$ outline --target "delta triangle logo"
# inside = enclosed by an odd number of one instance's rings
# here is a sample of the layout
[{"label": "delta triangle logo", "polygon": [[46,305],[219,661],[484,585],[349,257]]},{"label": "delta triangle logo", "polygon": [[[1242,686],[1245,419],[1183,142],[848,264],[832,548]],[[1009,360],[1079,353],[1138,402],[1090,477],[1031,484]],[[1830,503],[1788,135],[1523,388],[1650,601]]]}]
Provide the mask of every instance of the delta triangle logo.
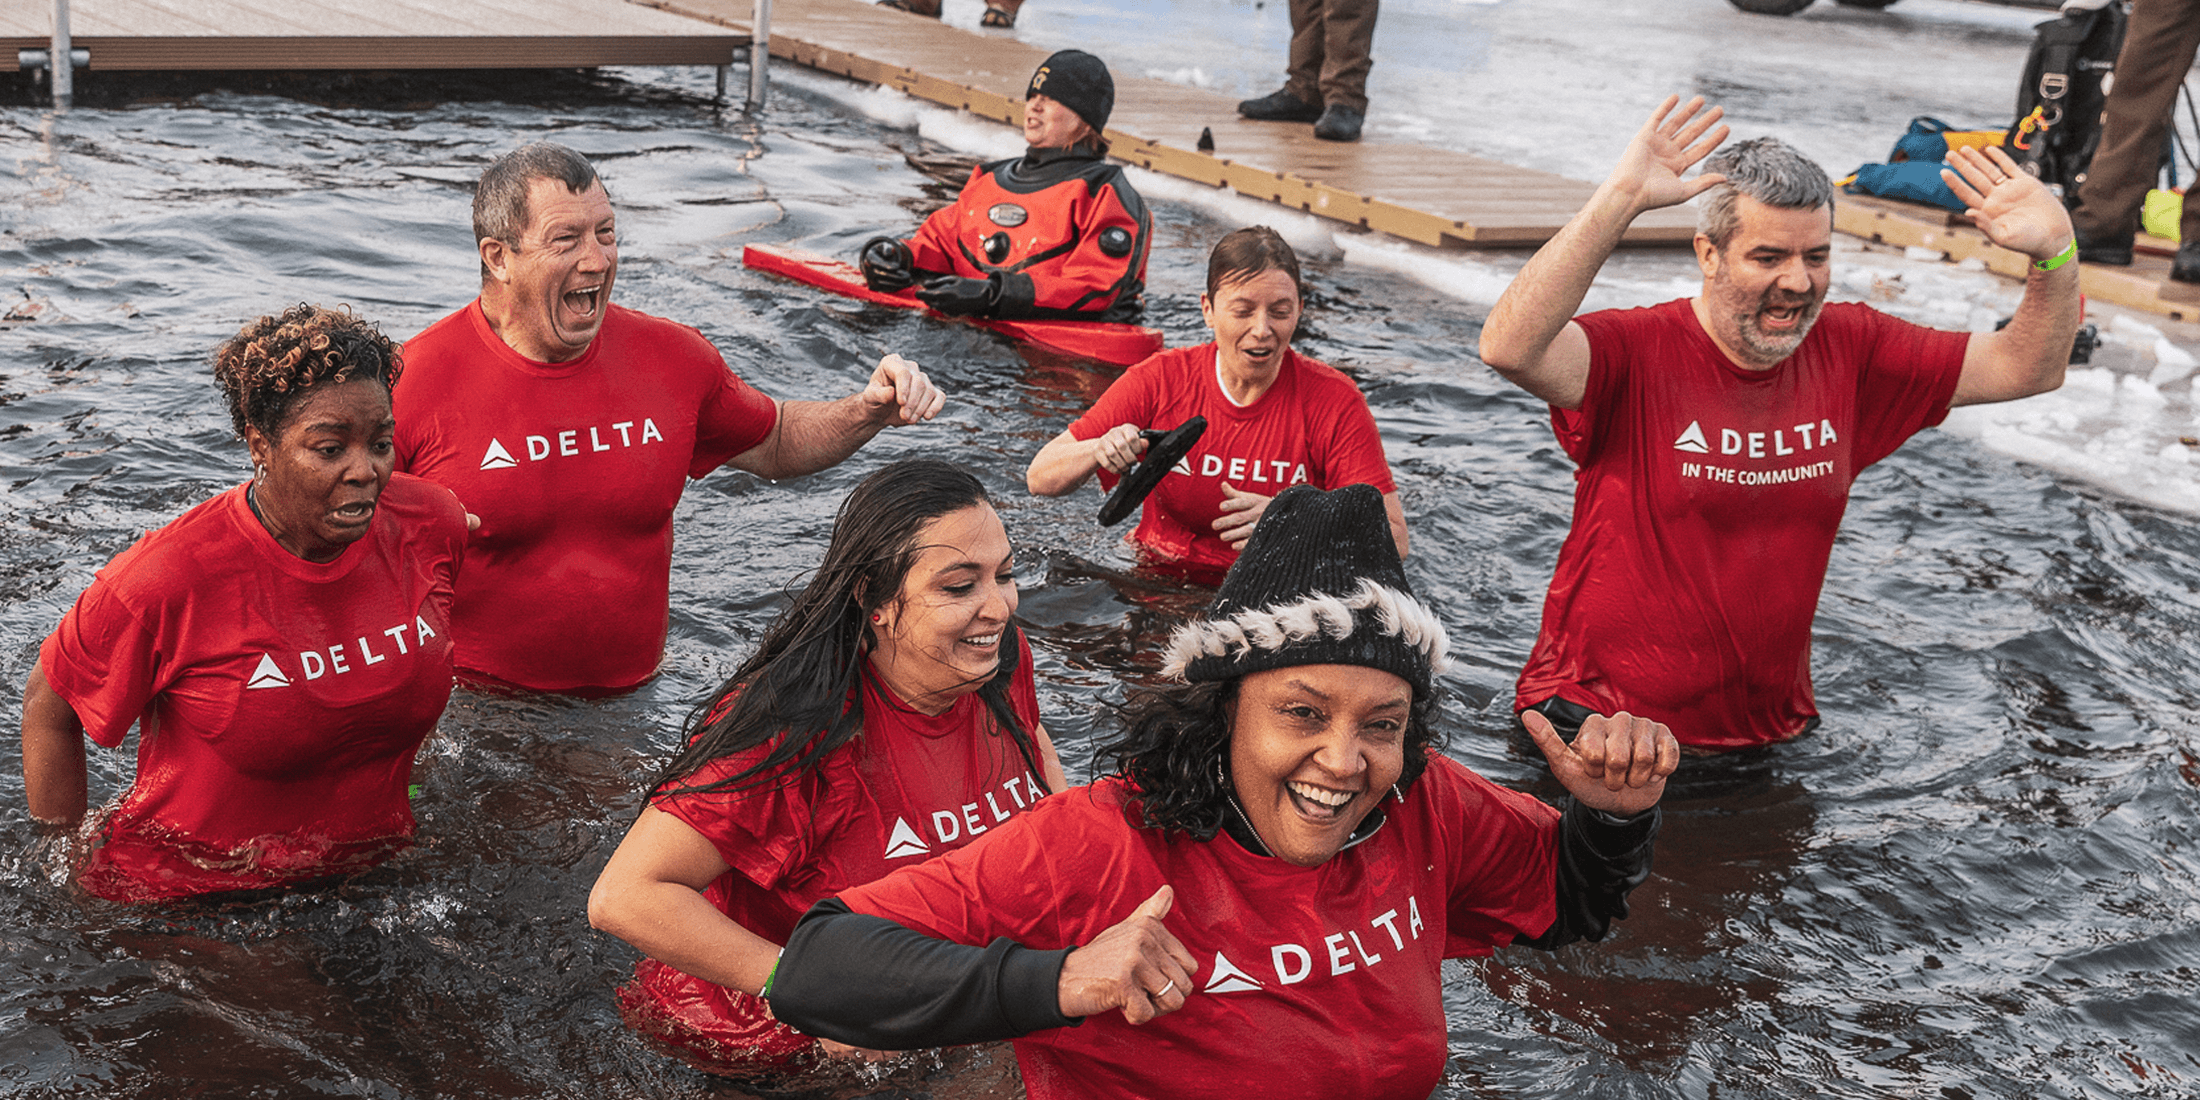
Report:
[{"label": "delta triangle logo", "polygon": [[286,687],[292,683],[268,655],[264,654],[246,686],[247,690]]},{"label": "delta triangle logo", "polygon": [[1256,991],[1264,985],[1239,968],[1218,951],[1215,956],[1212,972],[1202,992],[1211,994]]},{"label": "delta triangle logo", "polygon": [[513,468],[518,465],[514,457],[499,441],[493,437],[480,464],[480,470],[487,470]]},{"label": "delta triangle logo", "polygon": [[1681,451],[1700,454],[1709,454],[1710,450],[1699,421],[1692,421],[1675,441],[1674,447]]},{"label": "delta triangle logo", "polygon": [[929,854],[929,849],[921,840],[905,819],[897,818],[884,857],[889,860]]}]

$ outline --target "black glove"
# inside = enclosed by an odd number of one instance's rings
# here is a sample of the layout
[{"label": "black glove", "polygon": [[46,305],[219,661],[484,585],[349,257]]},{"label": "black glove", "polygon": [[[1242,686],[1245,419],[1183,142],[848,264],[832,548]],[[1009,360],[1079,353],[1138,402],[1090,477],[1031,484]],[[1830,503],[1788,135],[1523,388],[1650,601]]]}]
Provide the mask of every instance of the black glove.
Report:
[{"label": "black glove", "polygon": [[959,316],[986,314],[994,312],[1000,302],[1001,284],[997,278],[974,278],[954,276],[941,276],[926,281],[917,291],[917,297],[930,307],[942,313]]},{"label": "black glove", "polygon": [[905,243],[897,239],[882,236],[874,238],[865,243],[859,257],[859,265],[869,289],[889,293],[898,292],[911,286],[915,280],[912,253]]}]

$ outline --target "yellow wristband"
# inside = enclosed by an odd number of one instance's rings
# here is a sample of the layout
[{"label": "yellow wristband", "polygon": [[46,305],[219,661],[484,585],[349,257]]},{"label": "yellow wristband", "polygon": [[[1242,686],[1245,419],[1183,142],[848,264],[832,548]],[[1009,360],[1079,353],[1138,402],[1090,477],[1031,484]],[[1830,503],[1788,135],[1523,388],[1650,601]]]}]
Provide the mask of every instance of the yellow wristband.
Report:
[{"label": "yellow wristband", "polygon": [[2078,255],[2078,247],[2075,237],[2066,247],[2053,257],[2043,260],[2034,260],[2031,265],[2033,270],[2041,272],[2051,272],[2065,265]]}]

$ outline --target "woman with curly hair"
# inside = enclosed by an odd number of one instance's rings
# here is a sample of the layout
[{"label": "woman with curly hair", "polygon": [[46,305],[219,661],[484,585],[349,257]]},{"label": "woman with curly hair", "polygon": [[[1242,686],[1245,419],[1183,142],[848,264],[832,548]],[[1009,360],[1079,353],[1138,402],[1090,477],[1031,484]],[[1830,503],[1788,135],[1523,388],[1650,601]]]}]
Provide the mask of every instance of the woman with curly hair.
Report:
[{"label": "woman with curly hair", "polygon": [[1665,726],[1624,715],[1592,719],[1570,747],[1534,716],[1530,727],[1573,802],[1562,811],[1484,780],[1436,751],[1432,674],[1446,662],[1444,627],[1409,590],[1377,489],[1358,484],[1330,493],[1305,485],[1279,493],[1204,617],[1178,631],[1165,667],[1188,685],[1145,700],[1112,752],[1117,774],[1057,797],[961,850],[819,903],[794,931],[769,983],[771,1009],[793,1027],[879,1050],[1013,1038],[1032,1100],[1066,1097],[1425,1097],[1440,1083],[1447,1057],[1440,962],[1516,942],[1544,948],[1604,934],[1648,869],[1659,801],[1679,748]]},{"label": "woman with curly hair", "polygon": [[749,1078],[782,1075],[814,1065],[819,1043],[775,1020],[758,996],[786,934],[816,900],[969,843],[1028,811],[1066,783],[1039,716],[1029,648],[1012,620],[1018,602],[1010,540],[981,483],[965,469],[936,459],[905,459],[866,477],[841,506],[822,564],[752,653],[695,716],[686,748],[665,765],[642,812],[600,875],[587,904],[591,923],[646,953],[618,1001],[628,1024],[673,1054],[708,1072]]},{"label": "woman with curly hair", "polygon": [[443,712],[453,681],[447,614],[467,532],[467,515],[447,489],[393,472],[391,385],[401,369],[398,348],[372,325],[348,313],[301,305],[248,324],[215,353],[214,372],[253,464],[253,477],[149,534],[102,569],[42,647],[25,692],[22,737],[27,797],[33,817],[48,824],[77,827],[88,808],[84,737],[113,749],[138,725],[137,778],[87,834],[93,848],[77,879],[90,893],[133,903],[294,884],[371,867],[405,846],[415,827],[407,793],[415,752]]}]

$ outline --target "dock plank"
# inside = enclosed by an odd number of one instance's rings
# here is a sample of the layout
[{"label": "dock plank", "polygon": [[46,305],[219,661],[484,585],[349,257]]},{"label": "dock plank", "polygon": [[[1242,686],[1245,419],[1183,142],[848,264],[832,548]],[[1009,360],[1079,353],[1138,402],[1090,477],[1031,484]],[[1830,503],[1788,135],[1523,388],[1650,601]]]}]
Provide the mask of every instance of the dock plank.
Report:
[{"label": "dock plank", "polygon": [[[614,0],[71,0],[72,44],[92,52],[92,71],[451,68],[564,68],[615,65],[724,65],[748,42],[747,32]],[[16,64],[16,50],[47,47],[51,34],[50,10],[34,0],[0,0],[0,65]]]},{"label": "dock plank", "polygon": [[[1115,157],[1141,167],[1431,245],[1528,246],[1547,240],[1594,194],[1594,185],[1452,151],[1373,140],[1344,144],[1317,141],[1305,124],[1258,123],[1238,117],[1233,98],[1204,89],[1117,75],[1116,105],[1107,133]],[[773,0],[771,55],[1010,123],[1020,120],[1022,95],[1030,74],[1051,51],[1007,37],[983,36],[858,0]],[[627,0],[730,28],[749,29],[753,0]],[[1648,213],[1629,228],[1627,244],[1683,244],[1693,237],[1694,213],[1686,208]],[[1203,127],[1214,134],[1216,153],[1199,153],[1195,144]]]}]

